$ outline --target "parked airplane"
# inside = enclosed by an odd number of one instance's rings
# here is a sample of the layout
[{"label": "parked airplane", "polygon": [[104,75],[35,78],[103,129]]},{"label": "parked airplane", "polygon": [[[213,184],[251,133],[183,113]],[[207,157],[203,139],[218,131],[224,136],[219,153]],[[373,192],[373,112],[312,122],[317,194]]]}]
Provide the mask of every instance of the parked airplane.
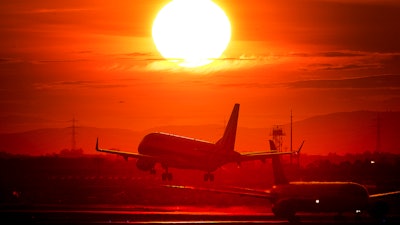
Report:
[{"label": "parked airplane", "polygon": [[96,151],[120,155],[126,159],[130,158],[137,158],[136,167],[144,171],[150,171],[153,175],[155,172],[155,167],[156,163],[160,163],[165,171],[162,175],[162,180],[172,180],[172,173],[168,172],[168,168],[172,168],[189,169],[205,171],[204,181],[213,181],[214,177],[213,172],[224,164],[235,162],[239,163],[244,161],[255,160],[263,160],[277,154],[292,154],[292,152],[279,152],[275,151],[267,152],[256,152],[240,153],[234,150],[239,112],[239,104],[235,104],[222,138],[215,143],[166,133],[151,133],[146,135],[138,146],[138,153],[119,151],[120,150],[103,149],[99,148],[98,138],[96,144]]},{"label": "parked airplane", "polygon": [[[214,192],[256,197],[269,199],[272,204],[272,211],[276,217],[282,218],[286,218],[290,221],[294,220],[296,212],[332,212],[336,213],[353,212],[359,215],[365,211],[375,218],[383,218],[388,211],[388,206],[381,198],[394,195],[400,195],[400,191],[391,192],[376,194],[369,194],[365,186],[358,183],[350,182],[289,182],[284,173],[280,160],[280,156],[277,155],[272,158],[272,166],[274,178],[274,184],[270,190],[257,190],[246,188],[241,188],[237,187],[226,189],[221,189],[205,188],[189,186],[183,186],[165,185],[168,187],[184,189],[189,189]],[[274,142],[270,140],[271,151],[276,149]]]}]

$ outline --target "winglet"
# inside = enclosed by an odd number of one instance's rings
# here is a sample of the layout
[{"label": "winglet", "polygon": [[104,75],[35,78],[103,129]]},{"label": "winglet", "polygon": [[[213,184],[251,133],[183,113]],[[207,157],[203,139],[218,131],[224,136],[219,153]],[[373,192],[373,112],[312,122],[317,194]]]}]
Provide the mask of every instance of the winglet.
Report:
[{"label": "winglet", "polygon": [[293,153],[295,154],[300,154],[300,152],[304,144],[305,140],[304,139],[298,150]]},{"label": "winglet", "polygon": [[96,151],[100,151],[99,147],[98,146],[98,138],[97,136],[96,145]]}]

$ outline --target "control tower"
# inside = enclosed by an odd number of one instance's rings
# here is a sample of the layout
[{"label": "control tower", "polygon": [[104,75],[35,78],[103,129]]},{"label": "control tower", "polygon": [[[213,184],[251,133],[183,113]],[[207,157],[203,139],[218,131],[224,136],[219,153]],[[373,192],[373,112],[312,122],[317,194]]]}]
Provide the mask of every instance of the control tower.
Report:
[{"label": "control tower", "polygon": [[282,126],[277,125],[272,128],[272,138],[277,148],[278,152],[281,152],[282,150],[283,140],[283,136],[285,136],[285,134],[283,130]]}]

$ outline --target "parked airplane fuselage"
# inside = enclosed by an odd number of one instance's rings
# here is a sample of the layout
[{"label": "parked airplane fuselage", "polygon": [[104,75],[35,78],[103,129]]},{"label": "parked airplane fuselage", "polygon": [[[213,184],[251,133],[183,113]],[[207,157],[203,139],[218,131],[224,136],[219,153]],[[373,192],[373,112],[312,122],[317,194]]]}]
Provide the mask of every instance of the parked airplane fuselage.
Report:
[{"label": "parked airplane fuselage", "polygon": [[293,212],[352,212],[356,213],[367,209],[369,204],[369,196],[365,187],[359,184],[351,182],[290,182],[289,184],[275,185],[271,190],[271,201],[273,204],[273,210],[276,215],[292,214]]}]

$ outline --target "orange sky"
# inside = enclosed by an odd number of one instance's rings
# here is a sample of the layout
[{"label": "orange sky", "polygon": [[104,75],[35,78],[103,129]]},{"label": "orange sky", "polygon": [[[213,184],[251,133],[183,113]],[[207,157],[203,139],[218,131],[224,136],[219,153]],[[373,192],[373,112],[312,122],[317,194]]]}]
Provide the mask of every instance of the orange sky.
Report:
[{"label": "orange sky", "polygon": [[79,0],[61,1],[39,0],[0,1],[0,92],[0,124],[13,126],[0,126],[0,132],[12,132],[49,126],[64,127],[71,125],[67,121],[75,116],[81,126],[126,128],[140,130],[163,125],[225,124],[234,103],[242,104],[239,126],[254,127],[269,127],[274,124],[280,124],[289,122],[290,110],[293,110],[295,121],[315,115],[344,111],[365,110],[400,111],[400,2],[393,0],[306,0],[302,1],[234,0],[216,0],[231,20],[232,39],[222,59],[205,68],[197,69],[184,69],[172,66],[166,66],[151,40],[151,26],[157,12],[169,1],[163,0]]}]

